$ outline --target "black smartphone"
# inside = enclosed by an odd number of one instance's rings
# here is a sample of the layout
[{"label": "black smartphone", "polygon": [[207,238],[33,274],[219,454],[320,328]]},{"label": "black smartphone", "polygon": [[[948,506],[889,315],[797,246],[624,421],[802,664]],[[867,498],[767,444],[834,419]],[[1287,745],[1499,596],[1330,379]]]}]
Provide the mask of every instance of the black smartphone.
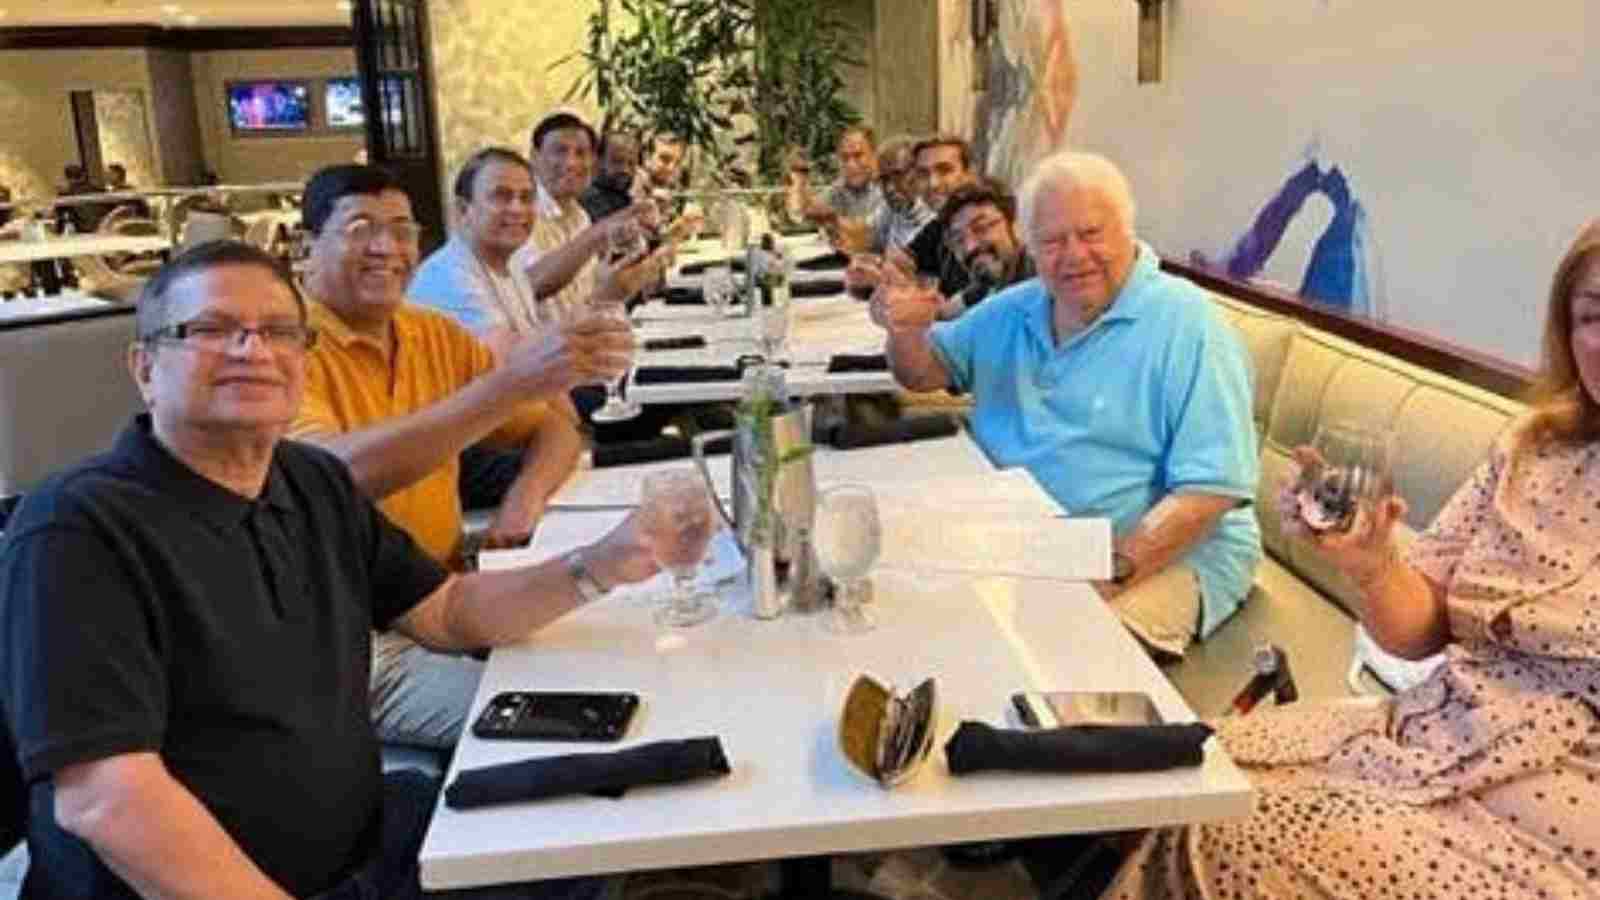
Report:
[{"label": "black smartphone", "polygon": [[476,736],[488,739],[517,739],[571,741],[616,741],[621,739],[639,705],[639,696],[631,692],[569,692],[514,691],[501,693],[492,698],[471,729]]}]

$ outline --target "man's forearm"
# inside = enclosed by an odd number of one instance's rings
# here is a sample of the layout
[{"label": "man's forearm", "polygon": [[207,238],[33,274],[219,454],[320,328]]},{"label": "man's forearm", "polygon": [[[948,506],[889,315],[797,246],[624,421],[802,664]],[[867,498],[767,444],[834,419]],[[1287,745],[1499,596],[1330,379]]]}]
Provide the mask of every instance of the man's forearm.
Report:
[{"label": "man's forearm", "polygon": [[105,864],[146,900],[208,900],[224,897],[246,900],[290,900],[290,895],[270,880],[241,849],[200,801],[168,773],[160,758],[150,753],[130,754],[66,769],[56,775],[57,787],[56,813],[61,826],[89,844]]},{"label": "man's forearm", "polygon": [[938,390],[949,386],[949,374],[933,349],[931,339],[926,329],[905,329],[890,331],[886,343],[886,354],[896,381],[909,390],[918,391]]},{"label": "man's forearm", "polygon": [[561,413],[555,413],[546,417],[523,451],[521,469],[502,502],[496,518],[496,528],[502,532],[519,534],[529,532],[548,499],[567,479],[573,472],[582,449],[582,438],[573,422]]},{"label": "man's forearm", "polygon": [[601,223],[596,223],[575,235],[572,239],[544,252],[524,270],[536,300],[544,300],[566,288],[589,261],[601,250],[607,227]]},{"label": "man's forearm", "polygon": [[1133,560],[1133,576],[1123,588],[1161,571],[1178,560],[1210,533],[1223,515],[1241,502],[1238,498],[1202,493],[1174,493],[1165,497],[1145,513],[1134,528],[1116,541],[1117,550]]},{"label": "man's forearm", "polygon": [[358,487],[370,498],[381,499],[416,482],[470,445],[482,439],[502,423],[510,406],[517,400],[516,392],[506,389],[493,373],[480,377],[446,399],[411,414],[343,434],[310,434],[304,438],[325,448],[346,462]]}]

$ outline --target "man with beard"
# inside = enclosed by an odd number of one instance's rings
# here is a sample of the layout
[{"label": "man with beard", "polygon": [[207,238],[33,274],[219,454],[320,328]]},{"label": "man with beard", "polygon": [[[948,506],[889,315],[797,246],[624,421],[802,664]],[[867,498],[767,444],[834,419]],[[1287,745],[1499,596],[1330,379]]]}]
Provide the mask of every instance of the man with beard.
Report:
[{"label": "man with beard", "polygon": [[600,139],[598,171],[589,187],[581,196],[579,202],[593,222],[598,222],[633,205],[635,200],[636,180],[639,176],[639,146],[636,137],[628,131],[610,131]]},{"label": "man with beard", "polygon": [[975,183],[957,189],[946,203],[940,216],[949,249],[971,278],[967,287],[947,299],[940,311],[940,319],[955,319],[999,290],[1035,276],[1032,262],[1015,231],[1015,199],[1000,181],[991,179],[981,179]]}]

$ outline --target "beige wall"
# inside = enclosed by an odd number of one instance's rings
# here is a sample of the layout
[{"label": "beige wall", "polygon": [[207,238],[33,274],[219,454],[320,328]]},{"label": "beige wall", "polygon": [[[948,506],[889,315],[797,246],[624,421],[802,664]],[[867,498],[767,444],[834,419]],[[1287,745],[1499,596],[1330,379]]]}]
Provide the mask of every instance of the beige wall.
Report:
[{"label": "beige wall", "polygon": [[[567,0],[563,2],[503,3],[492,0],[434,0],[429,7],[433,41],[433,62],[443,179],[447,186],[466,157],[480,147],[499,143],[526,153],[532,123],[559,105],[579,70],[574,65],[551,71],[550,64],[585,45],[588,15],[599,7],[597,0]],[[586,100],[571,105],[582,115],[592,119],[596,109]]]},{"label": "beige wall", "polygon": [[0,123],[4,123],[5,137],[0,142],[0,183],[10,187],[18,199],[52,197],[64,166],[79,159],[69,100],[71,91],[104,89],[148,91],[150,87],[146,51],[140,48],[88,50],[34,50],[0,51]]},{"label": "beige wall", "polygon": [[931,0],[876,0],[874,74],[876,82],[875,118],[881,134],[925,134],[934,130],[938,124],[936,48],[938,37],[938,9]]},{"label": "beige wall", "polygon": [[[364,144],[364,137],[360,132],[312,133],[302,136],[236,137],[227,122],[225,85],[228,81],[258,78],[314,78],[356,75],[356,63],[353,48],[319,48],[248,51],[215,51],[190,54],[195,105],[203,141],[205,165],[230,184],[282,180],[302,180],[321,166],[349,161]],[[314,105],[322,98],[313,96]]]}]

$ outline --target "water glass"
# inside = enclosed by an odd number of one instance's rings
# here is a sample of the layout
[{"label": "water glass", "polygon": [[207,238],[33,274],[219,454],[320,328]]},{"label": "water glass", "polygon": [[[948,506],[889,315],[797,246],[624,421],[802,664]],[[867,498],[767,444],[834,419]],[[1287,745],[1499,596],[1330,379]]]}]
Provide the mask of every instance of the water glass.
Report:
[{"label": "water glass", "polygon": [[872,612],[862,606],[863,595],[870,586],[866,577],[879,555],[881,546],[881,528],[875,496],[870,487],[859,484],[843,484],[823,491],[817,498],[813,529],[814,546],[819,566],[836,584],[834,607],[824,622],[824,627],[833,633],[852,634],[874,630],[877,624]]},{"label": "water glass", "polygon": [[656,613],[658,624],[674,627],[688,627],[703,623],[717,613],[716,595],[695,585],[695,577],[715,529],[716,521],[704,481],[698,472],[690,468],[679,468],[651,474],[644,479],[641,499],[640,520],[642,534],[657,562],[673,578],[668,603]]},{"label": "water glass", "polygon": [[1362,504],[1370,507],[1395,492],[1392,470],[1393,434],[1389,429],[1336,420],[1320,424],[1312,445],[1318,460],[1303,468],[1296,490],[1296,501],[1301,519],[1313,532],[1344,532],[1352,527]]},{"label": "water glass", "polygon": [[742,252],[749,241],[750,225],[748,214],[743,205],[735,198],[730,196],[724,198],[718,206],[717,219],[722,245],[730,257]]}]

